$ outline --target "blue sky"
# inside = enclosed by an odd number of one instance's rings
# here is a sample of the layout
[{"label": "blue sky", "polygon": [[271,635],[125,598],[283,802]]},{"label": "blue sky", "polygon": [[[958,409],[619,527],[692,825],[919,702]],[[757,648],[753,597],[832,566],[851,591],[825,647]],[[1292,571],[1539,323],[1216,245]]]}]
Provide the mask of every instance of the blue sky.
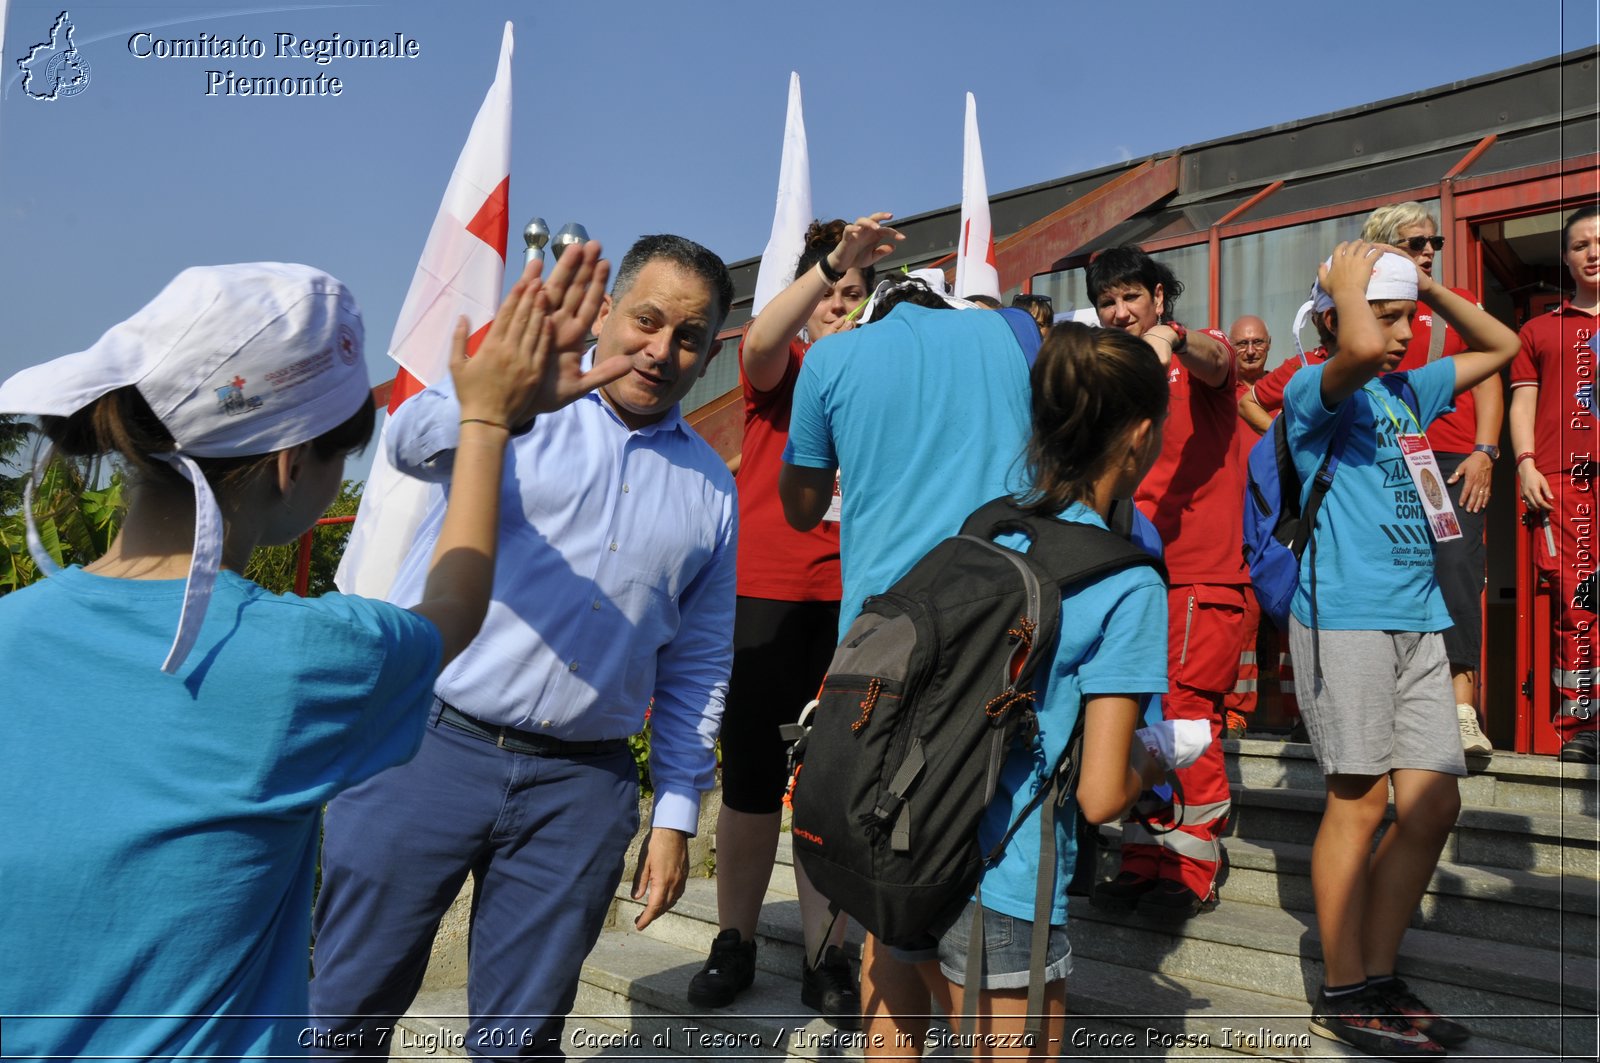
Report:
[{"label": "blue sky", "polygon": [[[367,314],[369,372],[375,382],[391,375],[386,343],[453,163],[492,75],[503,21],[515,22],[512,227],[537,213],[553,227],[578,219],[616,257],[642,232],[675,231],[699,240],[732,261],[760,254],[770,227],[789,70],[802,75],[816,211],[827,216],[885,209],[905,216],[959,201],[964,91],[975,92],[991,194],[1168,149],[1464,79],[1597,43],[1594,0],[1464,0],[1426,5],[1365,0],[1318,6],[1284,2],[1000,3],[883,0],[869,5],[617,0],[613,3],[407,0],[293,5],[144,0],[67,4],[91,81],[79,95],[42,103],[24,94],[15,62],[48,34],[64,0],[8,0],[0,90],[0,374],[86,346],[189,264],[264,259],[311,262],[348,282]],[[416,59],[337,60],[326,66],[271,56],[276,32],[305,37],[409,37],[419,45]],[[208,68],[269,76],[331,74],[345,83],[341,97],[206,97]],[[128,46],[139,30],[161,38],[246,35],[266,42],[266,59],[138,59]]]}]

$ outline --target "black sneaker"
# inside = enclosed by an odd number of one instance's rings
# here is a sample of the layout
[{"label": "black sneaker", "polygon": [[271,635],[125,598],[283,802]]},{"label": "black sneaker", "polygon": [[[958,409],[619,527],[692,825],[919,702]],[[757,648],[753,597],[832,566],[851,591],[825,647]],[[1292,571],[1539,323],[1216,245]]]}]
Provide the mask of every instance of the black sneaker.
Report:
[{"label": "black sneaker", "polygon": [[1133,910],[1143,897],[1157,886],[1157,880],[1143,877],[1128,871],[1122,871],[1112,880],[1098,884],[1090,898],[1091,904],[1098,908],[1109,911],[1123,912]]},{"label": "black sneaker", "polygon": [[1181,883],[1170,880],[1163,880],[1142,898],[1140,910],[1142,914],[1166,921],[1182,921],[1216,908],[1220,901],[1214,888],[1207,897],[1203,898]]},{"label": "black sneaker", "polygon": [[1422,1032],[1447,1048],[1457,1047],[1472,1037],[1472,1031],[1465,1025],[1440,1015],[1426,1005],[1411,991],[1403,980],[1396,977],[1371,986],[1372,991],[1380,996],[1394,1013],[1407,1019]]},{"label": "black sneaker", "polygon": [[1444,1056],[1445,1049],[1406,1018],[1393,1014],[1393,1009],[1376,991],[1368,989],[1329,1000],[1324,989],[1320,990],[1310,1020],[1310,1031],[1325,1038],[1344,1042],[1370,1054],[1393,1059],[1406,1059]]},{"label": "black sneaker", "polygon": [[1563,762],[1575,763],[1596,764],[1600,751],[1600,733],[1590,731],[1579,733],[1562,745],[1559,752],[1559,760]]},{"label": "black sneaker", "polygon": [[730,928],[719,933],[713,940],[710,955],[702,970],[692,977],[687,990],[687,1000],[695,1006],[718,1008],[730,1005],[738,994],[753,985],[755,969],[756,944],[754,940],[742,941],[738,930]]},{"label": "black sneaker", "polygon": [[845,954],[836,946],[828,946],[820,966],[814,969],[807,963],[802,974],[801,1000],[803,1004],[820,1013],[830,1025],[840,1030],[857,1031],[862,1027],[861,1004],[857,983]]}]

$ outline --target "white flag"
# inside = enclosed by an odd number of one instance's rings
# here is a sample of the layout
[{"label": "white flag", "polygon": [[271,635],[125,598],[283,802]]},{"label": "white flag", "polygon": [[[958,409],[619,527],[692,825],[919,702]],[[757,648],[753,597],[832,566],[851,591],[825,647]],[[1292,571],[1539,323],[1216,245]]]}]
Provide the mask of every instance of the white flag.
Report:
[{"label": "white flag", "polygon": [[794,271],[803,248],[806,231],[813,219],[811,200],[809,160],[802,108],[801,88],[798,73],[792,71],[775,212],[770,237],[759,264],[750,317],[756,317],[770,300],[794,281]]},{"label": "white flag", "polygon": [[974,97],[969,91],[966,96],[961,224],[956,265],[955,295],[964,299],[976,295],[984,295],[999,300],[1000,290],[989,204]]},{"label": "white flag", "polygon": [[[389,353],[400,365],[388,407],[391,414],[402,402],[446,373],[456,319],[463,313],[476,328],[469,341],[469,352],[480,343],[500,302],[506,260],[512,104],[511,69],[513,30],[509,20],[504,28],[496,76],[481,105],[453,171],[399,315]],[[385,598],[429,503],[430,485],[398,473],[385,458],[386,420],[352,533],[335,579],[341,592]]]}]

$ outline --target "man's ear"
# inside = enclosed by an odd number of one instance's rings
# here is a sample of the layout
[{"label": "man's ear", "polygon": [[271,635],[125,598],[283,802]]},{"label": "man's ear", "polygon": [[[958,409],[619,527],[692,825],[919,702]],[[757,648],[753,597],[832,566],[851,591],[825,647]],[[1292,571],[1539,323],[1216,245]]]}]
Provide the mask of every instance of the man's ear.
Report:
[{"label": "man's ear", "polygon": [[719,339],[713,339],[709,347],[706,355],[702,362],[697,376],[702,377],[708,369],[712,361],[720,352],[723,346],[723,341]]},{"label": "man's ear", "polygon": [[606,321],[609,317],[613,307],[612,295],[608,293],[603,296],[601,305],[591,329],[593,335],[598,338]]}]

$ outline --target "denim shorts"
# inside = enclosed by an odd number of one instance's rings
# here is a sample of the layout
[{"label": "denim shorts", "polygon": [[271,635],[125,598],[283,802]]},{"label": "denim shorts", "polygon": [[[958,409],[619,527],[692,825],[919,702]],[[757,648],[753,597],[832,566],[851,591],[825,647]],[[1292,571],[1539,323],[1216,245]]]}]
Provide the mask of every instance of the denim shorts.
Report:
[{"label": "denim shorts", "polygon": [[[1029,983],[1033,921],[1014,917],[984,908],[984,956],[982,988],[990,990],[1025,988]],[[970,902],[948,931],[935,942],[931,939],[922,947],[891,948],[891,953],[904,962],[917,963],[937,958],[943,975],[954,984],[965,985],[969,935],[974,905]],[[1049,932],[1044,963],[1045,982],[1063,981],[1072,970],[1071,947],[1065,925],[1052,925]]]}]

